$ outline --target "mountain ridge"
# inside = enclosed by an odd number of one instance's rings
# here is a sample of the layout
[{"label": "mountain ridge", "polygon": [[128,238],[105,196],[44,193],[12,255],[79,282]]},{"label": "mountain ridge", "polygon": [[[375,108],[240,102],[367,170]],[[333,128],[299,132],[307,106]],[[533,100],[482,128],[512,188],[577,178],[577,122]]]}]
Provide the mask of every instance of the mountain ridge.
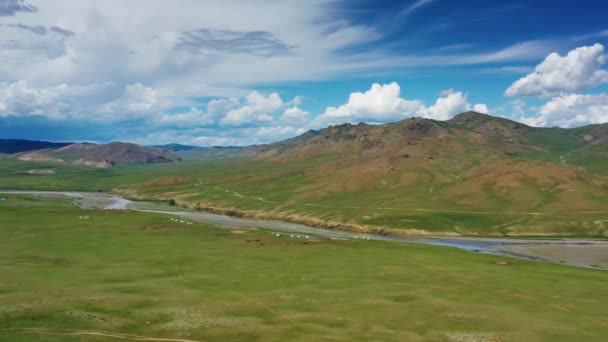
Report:
[{"label": "mountain ridge", "polygon": [[78,165],[90,166],[100,168],[107,168],[115,166],[119,164],[143,164],[181,162],[180,157],[166,150],[155,150],[131,143],[117,142],[112,142],[107,144],[77,143],[64,146],[57,148],[50,148],[39,150],[22,152],[13,155],[14,158],[25,161],[67,162]]}]

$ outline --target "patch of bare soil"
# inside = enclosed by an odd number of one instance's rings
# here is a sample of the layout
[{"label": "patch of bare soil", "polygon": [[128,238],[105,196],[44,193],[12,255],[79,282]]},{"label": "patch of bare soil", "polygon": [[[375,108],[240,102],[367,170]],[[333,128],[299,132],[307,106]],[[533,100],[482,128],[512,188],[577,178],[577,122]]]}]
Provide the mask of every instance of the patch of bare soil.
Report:
[{"label": "patch of bare soil", "polygon": [[140,227],[139,230],[146,231],[151,231],[164,229],[173,228],[163,225],[157,225],[155,226],[148,226]]},{"label": "patch of bare soil", "polygon": [[250,232],[251,231],[241,230],[232,230],[231,233],[234,234],[240,235],[249,234]]},{"label": "patch of bare soil", "polygon": [[30,170],[27,170],[25,173],[32,175],[52,175],[56,174],[56,171],[51,169],[34,169]]},{"label": "patch of bare soil", "polygon": [[186,177],[178,177],[173,176],[169,177],[165,177],[156,179],[143,183],[144,186],[161,186],[174,185],[185,184],[190,183],[191,179]]},{"label": "patch of bare soil", "polygon": [[81,158],[72,162],[73,164],[86,166],[98,168],[111,168],[115,166],[115,163],[111,161],[105,160],[101,160],[87,159]]},{"label": "patch of bare soil", "polygon": [[57,162],[62,163],[65,161],[63,160],[51,157],[42,153],[36,152],[28,152],[30,153],[19,154],[17,157],[18,160],[25,161],[36,161],[53,162]]},{"label": "patch of bare soil", "polygon": [[444,335],[445,340],[451,342],[498,342],[507,341],[504,337],[488,333],[464,332],[452,332],[446,333]]}]

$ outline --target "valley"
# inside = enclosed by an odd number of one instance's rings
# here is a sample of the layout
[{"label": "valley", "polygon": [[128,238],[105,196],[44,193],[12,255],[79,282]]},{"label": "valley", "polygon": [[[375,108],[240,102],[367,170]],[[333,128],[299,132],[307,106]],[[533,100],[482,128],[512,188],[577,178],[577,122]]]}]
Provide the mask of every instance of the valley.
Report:
[{"label": "valley", "polygon": [[608,2],[391,0],[242,0],[232,1],[102,0],[0,0],[0,342],[532,342],[608,342]]},{"label": "valley", "polygon": [[101,193],[21,191],[0,191],[0,195],[24,195],[48,197],[52,198],[61,197],[71,198],[76,206],[87,209],[128,210],[176,216],[189,220],[218,226],[231,229],[249,229],[253,227],[268,230],[275,230],[273,235],[308,239],[316,237],[339,239],[387,241],[407,243],[416,243],[437,246],[451,247],[478,253],[489,254],[542,262],[555,263],[579,267],[608,270],[608,241],[595,239],[512,239],[480,238],[432,237],[411,237],[358,233],[344,231],[323,229],[297,224],[272,220],[249,219],[203,212],[191,211],[181,211],[176,207],[165,204],[138,201],[133,202],[120,197]]},{"label": "valley", "polygon": [[357,336],[356,341],[373,339],[453,341],[502,340],[568,341],[579,338],[600,342],[608,330],[605,291],[606,272],[421,244],[357,239],[329,239],[311,235],[310,239],[275,235],[277,230],[251,227],[227,229],[186,218],[175,220],[170,214],[116,210],[82,209],[72,206],[73,198],[40,196],[32,194],[6,194],[0,205],[3,221],[0,227],[0,256],[3,261],[0,282],[0,341],[100,341],[133,340],[201,342],[211,340],[239,339],[271,341],[332,339],[344,341],[344,336]]},{"label": "valley", "polygon": [[[126,164],[108,169],[96,169],[55,163],[51,170],[57,174],[25,175],[31,169],[48,169],[52,162],[27,162],[11,159],[0,160],[0,170],[4,175],[0,181],[0,188],[32,190],[74,190],[115,192],[129,199],[173,201],[179,206],[251,218],[276,219],[326,228],[395,235],[487,236],[534,237],[605,237],[608,231],[608,173],[603,169],[608,163],[607,157],[602,155],[607,136],[605,125],[588,126],[571,130],[534,128],[501,118],[475,113],[464,113],[447,122],[419,119],[410,119],[386,125],[339,125],[279,143],[234,149],[232,155],[188,157],[178,163],[146,164]],[[567,154],[568,164],[563,166],[561,157]]]}]

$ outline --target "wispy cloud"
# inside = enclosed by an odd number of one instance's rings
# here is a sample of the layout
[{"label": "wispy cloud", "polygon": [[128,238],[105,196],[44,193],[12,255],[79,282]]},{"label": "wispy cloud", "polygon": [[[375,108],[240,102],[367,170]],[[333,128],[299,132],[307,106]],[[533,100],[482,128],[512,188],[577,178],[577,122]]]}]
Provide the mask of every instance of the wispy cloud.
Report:
[{"label": "wispy cloud", "polygon": [[271,32],[263,31],[246,31],[216,30],[205,28],[185,32],[178,38],[178,42],[175,47],[195,54],[215,52],[218,53],[227,53],[250,54],[258,56],[269,56],[289,54],[296,46],[288,44],[276,38]]},{"label": "wispy cloud", "polygon": [[71,31],[55,26],[51,26],[50,28],[40,25],[33,26],[20,23],[16,24],[0,24],[0,27],[4,26],[5,27],[21,30],[42,36],[48,33],[54,33],[66,37],[70,37],[75,35],[75,33]]},{"label": "wispy cloud", "polygon": [[591,39],[602,38],[608,38],[608,29],[604,29],[606,30],[602,30],[586,34],[580,35],[575,36],[571,38],[572,41],[577,42],[583,41]]},{"label": "wispy cloud", "polygon": [[23,0],[0,0],[0,16],[15,16],[19,12],[35,12],[39,9],[32,5],[28,4]]},{"label": "wispy cloud", "polygon": [[481,70],[477,71],[481,74],[498,74],[511,75],[526,74],[531,72],[535,69],[533,66],[501,66],[499,67],[479,69]]},{"label": "wispy cloud", "polygon": [[400,17],[406,17],[410,15],[417,10],[432,3],[436,1],[437,0],[416,0],[416,1],[403,9],[399,14]]}]

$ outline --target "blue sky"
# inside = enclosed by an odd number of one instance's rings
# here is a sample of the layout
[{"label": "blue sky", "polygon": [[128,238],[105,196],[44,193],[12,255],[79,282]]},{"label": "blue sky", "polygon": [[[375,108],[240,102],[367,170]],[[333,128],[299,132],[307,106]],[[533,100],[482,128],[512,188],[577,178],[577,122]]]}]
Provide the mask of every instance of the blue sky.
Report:
[{"label": "blue sky", "polygon": [[509,118],[531,125],[572,127],[608,121],[608,57],[604,48],[608,42],[607,5],[599,1],[556,2],[552,1],[512,1],[508,2],[427,0],[383,1],[359,0],[236,0],[232,1],[90,0],[0,0],[0,137],[68,141],[130,141],[143,144],[243,145],[270,142],[294,136],[308,130],[345,122],[391,123],[414,115],[443,121],[462,111],[473,110]]}]

